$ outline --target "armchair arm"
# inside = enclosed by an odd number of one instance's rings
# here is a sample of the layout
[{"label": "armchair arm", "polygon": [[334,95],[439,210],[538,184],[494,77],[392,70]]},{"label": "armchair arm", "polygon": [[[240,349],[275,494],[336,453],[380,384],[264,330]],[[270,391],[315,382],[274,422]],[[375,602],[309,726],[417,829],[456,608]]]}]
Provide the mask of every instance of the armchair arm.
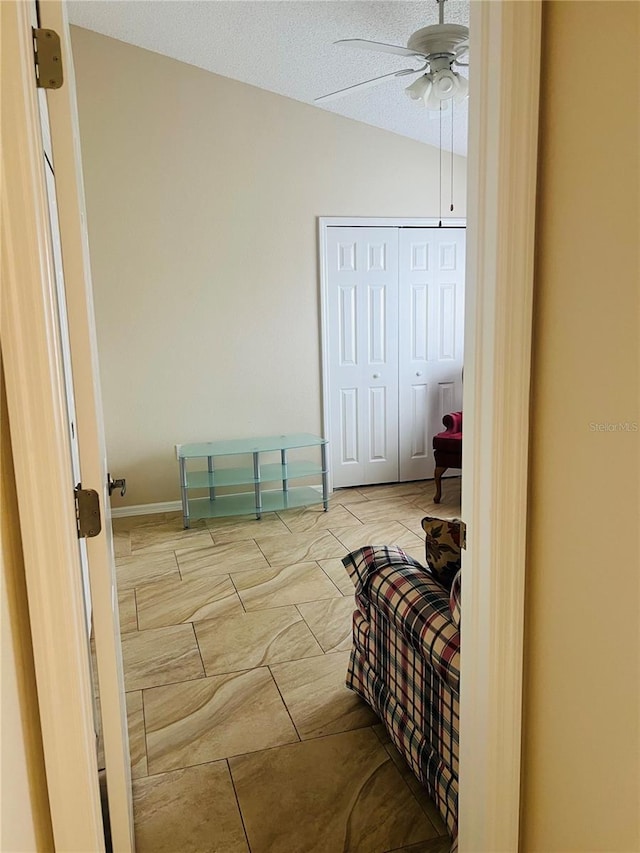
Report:
[{"label": "armchair arm", "polygon": [[425,659],[431,668],[457,692],[459,685],[459,663],[460,633],[452,619],[448,594],[425,568],[404,554],[400,548],[369,547],[351,553],[342,560],[346,567],[359,565],[358,576],[366,578],[363,585],[356,584],[356,594],[360,593],[365,598],[367,606],[380,612],[406,640],[409,645]]},{"label": "armchair arm", "polygon": [[376,571],[387,566],[412,566],[423,571],[426,571],[421,565],[397,546],[366,546],[352,552],[343,558],[342,561],[354,585],[356,602],[363,615],[369,617],[370,587],[371,580]]},{"label": "armchair arm", "polygon": [[460,412],[455,412],[448,414],[443,417],[443,424],[446,428],[445,432],[450,433],[462,433],[462,419],[463,414],[461,410]]}]

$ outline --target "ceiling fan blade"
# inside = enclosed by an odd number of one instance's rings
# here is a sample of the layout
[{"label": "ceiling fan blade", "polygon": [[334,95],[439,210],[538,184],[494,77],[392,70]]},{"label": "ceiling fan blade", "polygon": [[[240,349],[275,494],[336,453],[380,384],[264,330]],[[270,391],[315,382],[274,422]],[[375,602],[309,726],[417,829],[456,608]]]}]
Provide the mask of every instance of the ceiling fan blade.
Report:
[{"label": "ceiling fan blade", "polygon": [[456,62],[461,58],[468,56],[469,50],[469,40],[467,39],[457,46],[455,50],[455,60]]},{"label": "ceiling fan blade", "polygon": [[408,48],[370,40],[362,39],[340,39],[333,44],[390,53],[405,56],[413,56],[422,58],[426,58],[425,54]]},{"label": "ceiling fan blade", "polygon": [[314,103],[324,102],[338,98],[355,91],[364,89],[375,86],[388,79],[395,77],[406,76],[404,75],[419,73],[414,69],[402,69],[402,70],[386,74],[358,83],[319,97],[314,99]]}]

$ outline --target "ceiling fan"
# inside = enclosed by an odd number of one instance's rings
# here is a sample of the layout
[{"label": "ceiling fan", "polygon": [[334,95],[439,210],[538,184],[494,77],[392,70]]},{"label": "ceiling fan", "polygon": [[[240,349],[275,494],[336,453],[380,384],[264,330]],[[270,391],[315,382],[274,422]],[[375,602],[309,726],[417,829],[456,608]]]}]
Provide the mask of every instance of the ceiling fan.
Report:
[{"label": "ceiling fan", "polygon": [[392,78],[418,74],[420,75],[405,91],[410,98],[420,102],[429,110],[441,111],[448,108],[451,102],[461,102],[468,96],[468,80],[452,67],[467,67],[468,63],[460,62],[461,58],[469,53],[469,31],[466,26],[444,23],[444,0],[436,0],[439,10],[439,23],[419,29],[410,36],[406,47],[363,39],[339,39],[335,44],[411,57],[425,63],[418,68],[408,68],[385,74],[316,98],[315,103],[324,102],[348,95],[352,92],[375,86]]}]

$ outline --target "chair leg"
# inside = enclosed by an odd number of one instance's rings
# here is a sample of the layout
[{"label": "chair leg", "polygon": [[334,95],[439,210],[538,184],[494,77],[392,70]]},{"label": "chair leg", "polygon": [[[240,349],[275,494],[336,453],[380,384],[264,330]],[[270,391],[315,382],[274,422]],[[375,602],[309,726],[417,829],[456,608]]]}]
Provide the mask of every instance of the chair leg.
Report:
[{"label": "chair leg", "polygon": [[436,485],[436,491],[434,499],[434,503],[440,503],[441,499],[441,482],[442,476],[447,469],[447,467],[441,467],[439,466],[435,468],[434,477]]}]

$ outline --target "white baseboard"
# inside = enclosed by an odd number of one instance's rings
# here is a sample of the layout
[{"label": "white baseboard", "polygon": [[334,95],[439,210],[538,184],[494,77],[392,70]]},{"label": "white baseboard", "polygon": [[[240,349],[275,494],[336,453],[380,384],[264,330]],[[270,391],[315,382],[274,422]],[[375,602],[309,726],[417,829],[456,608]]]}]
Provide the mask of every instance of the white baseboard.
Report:
[{"label": "white baseboard", "polygon": [[134,505],[122,507],[112,507],[111,512],[112,518],[116,518],[160,513],[181,511],[182,505],[180,500],[163,502],[140,505]]},{"label": "white baseboard", "polygon": [[[112,507],[111,512],[112,518],[118,518],[142,515],[181,511],[182,505],[180,500],[174,501],[162,502],[139,505],[134,505],[122,507]],[[460,473],[444,473],[443,478],[447,478],[460,477]],[[323,488],[320,486],[311,486],[316,490],[321,493]]]},{"label": "white baseboard", "polygon": [[[118,518],[142,515],[181,511],[182,505],[180,500],[174,501],[162,502],[139,505],[134,505],[122,507],[112,507],[111,512],[112,518]],[[444,473],[443,478],[447,478],[460,477],[460,473]],[[322,486],[311,486],[319,492],[322,492]],[[328,493],[331,494],[331,489]]]}]

